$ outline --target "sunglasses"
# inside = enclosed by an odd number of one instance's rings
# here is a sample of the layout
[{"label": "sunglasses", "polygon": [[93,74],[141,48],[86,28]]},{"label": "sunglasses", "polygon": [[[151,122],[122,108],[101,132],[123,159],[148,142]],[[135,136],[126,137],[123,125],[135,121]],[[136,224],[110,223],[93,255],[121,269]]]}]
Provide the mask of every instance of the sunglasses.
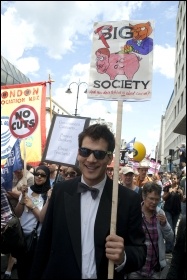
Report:
[{"label": "sunglasses", "polygon": [[76,177],[77,175],[77,173],[72,171],[73,172],[69,172],[65,173],[65,177],[69,177],[68,176],[72,178],[72,177]]},{"label": "sunglasses", "polygon": [[93,153],[95,158],[98,160],[103,160],[107,154],[108,155],[112,154],[113,153],[109,151],[93,150],[86,148],[82,147],[80,148],[79,149],[79,155],[83,157],[88,157]]},{"label": "sunglasses", "polygon": [[34,173],[35,178],[36,177],[37,177],[41,176],[39,177],[44,178],[46,177],[46,174],[36,173]]}]

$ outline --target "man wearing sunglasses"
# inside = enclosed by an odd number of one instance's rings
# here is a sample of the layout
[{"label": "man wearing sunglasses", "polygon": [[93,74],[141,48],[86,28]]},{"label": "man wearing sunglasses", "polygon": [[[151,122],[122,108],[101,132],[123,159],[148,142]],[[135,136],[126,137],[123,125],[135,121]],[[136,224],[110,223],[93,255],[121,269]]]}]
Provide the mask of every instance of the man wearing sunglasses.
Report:
[{"label": "man wearing sunglasses", "polygon": [[144,264],[146,257],[146,247],[144,243],[145,237],[142,228],[141,206],[138,194],[120,185],[118,187],[118,209],[116,225],[116,234],[110,235],[110,230],[113,182],[106,174],[106,169],[113,159],[113,153],[115,146],[115,139],[113,134],[106,125],[96,124],[90,126],[80,133],[78,139],[78,143],[79,147],[77,157],[82,175],[55,185],[50,200],[40,236],[40,238],[31,274],[29,279],[107,279],[108,271],[108,261],[111,260],[114,264],[114,279],[124,279],[124,274],[140,269]]}]

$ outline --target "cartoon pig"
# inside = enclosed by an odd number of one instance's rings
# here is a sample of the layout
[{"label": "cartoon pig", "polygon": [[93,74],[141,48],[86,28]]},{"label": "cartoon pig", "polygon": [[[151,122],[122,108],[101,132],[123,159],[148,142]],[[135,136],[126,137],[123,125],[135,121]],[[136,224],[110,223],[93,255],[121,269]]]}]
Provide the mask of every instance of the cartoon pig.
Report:
[{"label": "cartoon pig", "polygon": [[110,76],[110,80],[114,80],[117,75],[124,75],[128,78],[126,79],[132,80],[134,75],[138,70],[140,65],[139,62],[142,59],[133,53],[124,53],[126,54],[114,53],[110,54],[110,51],[106,48],[101,48],[96,51],[97,60],[96,64],[97,70],[98,73],[102,74],[106,73]]}]

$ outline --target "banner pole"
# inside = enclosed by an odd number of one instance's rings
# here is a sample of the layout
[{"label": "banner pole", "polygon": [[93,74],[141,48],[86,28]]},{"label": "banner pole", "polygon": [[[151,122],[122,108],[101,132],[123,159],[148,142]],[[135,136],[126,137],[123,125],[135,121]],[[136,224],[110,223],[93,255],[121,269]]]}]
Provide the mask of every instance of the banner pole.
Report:
[{"label": "banner pole", "polygon": [[[114,169],[113,185],[112,204],[111,219],[110,230],[110,234],[115,234],[116,232],[116,220],[117,214],[118,194],[118,190],[119,170],[120,155],[121,141],[121,131],[122,121],[123,105],[123,101],[119,100],[121,101],[118,101],[117,116],[116,130],[115,147]],[[114,267],[114,263],[110,260],[109,259],[108,270],[108,279],[113,279]]]},{"label": "banner pole", "polygon": [[52,100],[51,87],[51,82],[50,73],[49,76],[49,90],[50,104],[50,121],[52,121]]},{"label": "banner pole", "polygon": [[[24,152],[24,170],[23,181],[23,185],[27,185],[27,182],[26,169],[27,171],[26,166],[27,165],[26,158],[26,143],[25,138],[23,138]],[[25,212],[28,212],[28,208],[25,204]]]}]

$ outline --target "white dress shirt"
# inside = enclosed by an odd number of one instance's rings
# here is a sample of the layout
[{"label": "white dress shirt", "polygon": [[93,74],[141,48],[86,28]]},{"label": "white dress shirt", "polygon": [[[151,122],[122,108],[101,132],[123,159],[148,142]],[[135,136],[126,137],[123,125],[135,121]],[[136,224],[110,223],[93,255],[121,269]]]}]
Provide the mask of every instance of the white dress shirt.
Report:
[{"label": "white dress shirt", "polygon": [[[98,184],[92,187],[99,189],[99,193],[96,199],[94,200],[91,195],[91,192],[89,191],[82,193],[81,194],[81,229],[82,251],[82,279],[97,279],[96,267],[95,258],[95,254],[94,233],[94,228],[96,216],[100,200],[106,180],[106,175],[105,178]],[[82,176],[81,181],[81,182],[86,184]]]}]

